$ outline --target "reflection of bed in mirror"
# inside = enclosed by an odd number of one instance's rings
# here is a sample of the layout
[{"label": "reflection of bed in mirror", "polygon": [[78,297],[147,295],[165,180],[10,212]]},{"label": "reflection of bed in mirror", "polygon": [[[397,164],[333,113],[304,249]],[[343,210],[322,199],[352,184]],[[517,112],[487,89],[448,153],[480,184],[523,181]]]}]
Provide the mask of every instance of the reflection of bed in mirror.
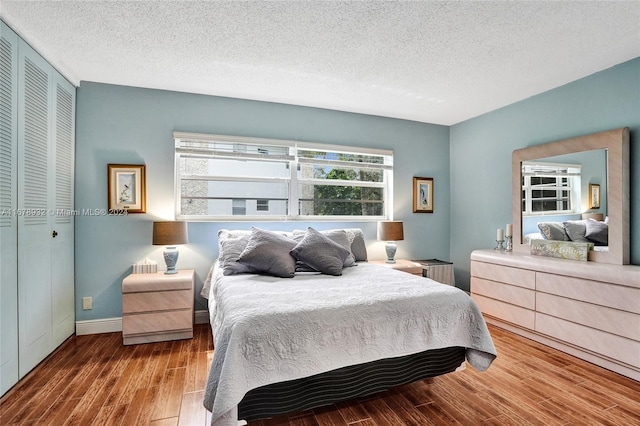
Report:
[{"label": "reflection of bed in mirror", "polygon": [[[604,252],[608,251],[608,219],[601,213],[590,213],[592,214],[574,215],[567,215],[563,217],[551,216],[543,216],[533,217],[535,220],[535,229],[527,228],[523,225],[523,243],[530,245],[532,241],[540,239],[544,240],[563,241],[569,241],[579,243],[589,243],[593,244],[593,250],[599,252]],[[533,218],[523,216],[523,224],[527,218],[528,220]],[[531,230],[535,232],[527,232]]]},{"label": "reflection of bed in mirror", "polygon": [[[627,128],[613,130],[521,149],[514,151],[512,167],[513,176],[512,191],[514,227],[514,251],[528,253],[530,249],[529,244],[532,239],[546,239],[595,243],[594,251],[589,253],[589,260],[602,263],[629,264],[629,132]],[[573,204],[573,211],[556,214],[537,212],[524,202],[525,178],[536,164],[555,164],[576,166],[580,168],[580,188],[571,200]],[[589,187],[595,184],[599,186],[599,209],[590,209],[590,196]]]}]

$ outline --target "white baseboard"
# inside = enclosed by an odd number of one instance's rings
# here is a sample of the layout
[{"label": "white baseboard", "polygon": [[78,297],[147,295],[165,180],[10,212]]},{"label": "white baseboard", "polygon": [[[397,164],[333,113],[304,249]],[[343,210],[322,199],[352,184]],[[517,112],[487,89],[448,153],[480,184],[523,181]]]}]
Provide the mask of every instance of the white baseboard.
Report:
[{"label": "white baseboard", "polygon": [[209,322],[209,311],[207,310],[198,310],[196,311],[195,312],[195,316],[194,320],[195,324],[208,324]]},{"label": "white baseboard", "polygon": [[[122,317],[117,317],[115,318],[109,318],[92,320],[76,321],[76,335],[84,335],[105,333],[118,332],[122,331]],[[208,310],[197,310],[195,313],[194,323],[199,324],[205,324],[209,323],[209,314]]]},{"label": "white baseboard", "polygon": [[105,333],[118,332],[122,331],[122,317],[117,317],[115,318],[109,318],[92,320],[76,321],[76,335],[84,335]]}]

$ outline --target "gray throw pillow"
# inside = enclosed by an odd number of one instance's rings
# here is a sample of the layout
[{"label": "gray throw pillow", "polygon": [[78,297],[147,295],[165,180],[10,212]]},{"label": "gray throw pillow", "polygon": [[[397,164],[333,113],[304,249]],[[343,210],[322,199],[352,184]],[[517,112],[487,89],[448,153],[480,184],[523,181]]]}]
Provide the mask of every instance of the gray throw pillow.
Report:
[{"label": "gray throw pillow", "polygon": [[586,220],[579,220],[575,221],[567,221],[563,222],[566,233],[571,241],[576,242],[585,242],[587,243],[592,242],[585,237],[586,231]]},{"label": "gray throw pillow", "polygon": [[[354,262],[352,263],[350,257],[346,261],[344,267],[355,266],[355,261],[367,261],[367,254],[366,245],[364,239],[364,235],[362,229],[357,228],[337,229],[323,230],[319,232],[337,242],[344,245],[343,235],[346,235],[348,243],[345,247],[350,250]],[[293,233],[294,238],[299,240],[298,236],[303,236],[307,231],[299,230],[294,230]]]},{"label": "gray throw pillow", "polygon": [[[344,247],[345,249],[350,250],[351,245],[346,230],[337,229],[333,230],[318,231],[323,235]],[[319,271],[300,260],[296,260],[296,272],[317,272]],[[350,251],[344,262],[343,267],[348,267],[357,266],[353,255]],[[293,239],[299,242],[303,239],[306,234],[306,230],[304,233],[294,232]]]},{"label": "gray throw pillow", "polygon": [[541,232],[543,236],[546,240],[566,241],[570,240],[566,233],[563,223],[559,222],[539,222],[538,227]]},{"label": "gray throw pillow", "polygon": [[306,231],[304,236],[300,242],[291,250],[291,255],[301,262],[322,273],[337,276],[342,275],[342,271],[345,261],[350,254],[350,251],[342,245],[334,241],[327,236],[310,227]]},{"label": "gray throw pillow", "polygon": [[230,266],[235,264],[246,247],[250,238],[249,234],[235,238],[219,239],[219,255],[218,257],[219,265],[225,273]]},{"label": "gray throw pillow", "polygon": [[604,222],[597,221],[589,218],[586,222],[586,230],[585,237],[591,242],[598,246],[608,246],[608,224]]},{"label": "gray throw pillow", "polygon": [[368,258],[366,246],[362,229],[358,228],[354,228],[350,229],[344,229],[351,244],[350,249],[356,261],[367,261]]},{"label": "gray throw pillow", "polygon": [[292,278],[295,273],[295,260],[289,252],[296,246],[296,241],[289,238],[278,233],[253,227],[247,246],[241,254],[237,261],[236,269],[233,273],[241,273],[246,272],[271,275],[284,278]]},{"label": "gray throw pillow", "polygon": [[340,230],[336,229],[336,230],[321,231],[320,233],[328,238],[334,242],[339,244],[347,250],[349,251],[349,255],[347,257],[344,262],[344,267],[350,267],[356,265],[354,257],[350,250],[351,244],[348,238],[347,232],[344,230]]},{"label": "gray throw pillow", "polygon": [[231,231],[226,229],[222,229],[218,231],[218,256],[219,266],[223,271],[223,275],[230,275],[245,272],[236,263],[241,254],[245,249],[251,234],[251,230],[235,230]]}]

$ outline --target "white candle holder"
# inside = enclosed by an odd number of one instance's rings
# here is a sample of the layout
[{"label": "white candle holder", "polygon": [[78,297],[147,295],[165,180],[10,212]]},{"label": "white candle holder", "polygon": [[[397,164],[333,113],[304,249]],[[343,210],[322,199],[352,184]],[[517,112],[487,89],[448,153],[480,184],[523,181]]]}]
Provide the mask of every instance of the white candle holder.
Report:
[{"label": "white candle holder", "polygon": [[505,251],[510,252],[512,252],[513,248],[513,237],[511,236],[507,236],[506,239],[506,247]]},{"label": "white candle holder", "polygon": [[504,240],[504,239],[502,240],[496,240],[497,245],[494,249],[494,250],[503,251],[505,250],[503,246]]}]

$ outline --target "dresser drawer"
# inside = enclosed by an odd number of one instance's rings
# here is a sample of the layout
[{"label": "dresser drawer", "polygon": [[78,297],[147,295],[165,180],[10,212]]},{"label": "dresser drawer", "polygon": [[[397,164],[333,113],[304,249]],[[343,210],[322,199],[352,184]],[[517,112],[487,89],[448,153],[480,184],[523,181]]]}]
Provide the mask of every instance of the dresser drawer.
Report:
[{"label": "dresser drawer", "polygon": [[515,268],[475,261],[471,261],[471,276],[509,284],[530,289],[535,289],[535,272],[530,270]]},{"label": "dresser drawer", "polygon": [[501,283],[477,277],[471,277],[471,293],[477,294],[526,308],[531,310],[535,309],[535,291],[521,287]]},{"label": "dresser drawer", "polygon": [[123,294],[123,314],[159,311],[181,309],[190,309],[193,303],[193,292],[190,290],[177,290],[173,291],[144,292],[140,293],[127,293]]},{"label": "dresser drawer", "polygon": [[640,369],[640,342],[615,335],[544,314],[540,313],[536,313],[536,331],[563,341],[633,366]]},{"label": "dresser drawer", "polygon": [[589,327],[608,332],[632,339],[640,341],[640,316],[635,314],[588,303],[565,298],[545,293],[536,293],[536,311],[584,325]]},{"label": "dresser drawer", "polygon": [[183,310],[138,314],[123,315],[123,336],[127,336],[145,333],[161,333],[173,332],[183,330],[192,330],[193,325],[192,320],[192,310]]},{"label": "dresser drawer", "polygon": [[536,277],[536,290],[547,293],[553,294],[596,304],[630,312],[640,315],[640,289],[570,277],[539,272]]},{"label": "dresser drawer", "polygon": [[530,310],[514,305],[497,300],[489,298],[476,294],[472,294],[472,298],[479,306],[483,314],[489,315],[496,318],[533,330],[535,317],[534,311]]}]

